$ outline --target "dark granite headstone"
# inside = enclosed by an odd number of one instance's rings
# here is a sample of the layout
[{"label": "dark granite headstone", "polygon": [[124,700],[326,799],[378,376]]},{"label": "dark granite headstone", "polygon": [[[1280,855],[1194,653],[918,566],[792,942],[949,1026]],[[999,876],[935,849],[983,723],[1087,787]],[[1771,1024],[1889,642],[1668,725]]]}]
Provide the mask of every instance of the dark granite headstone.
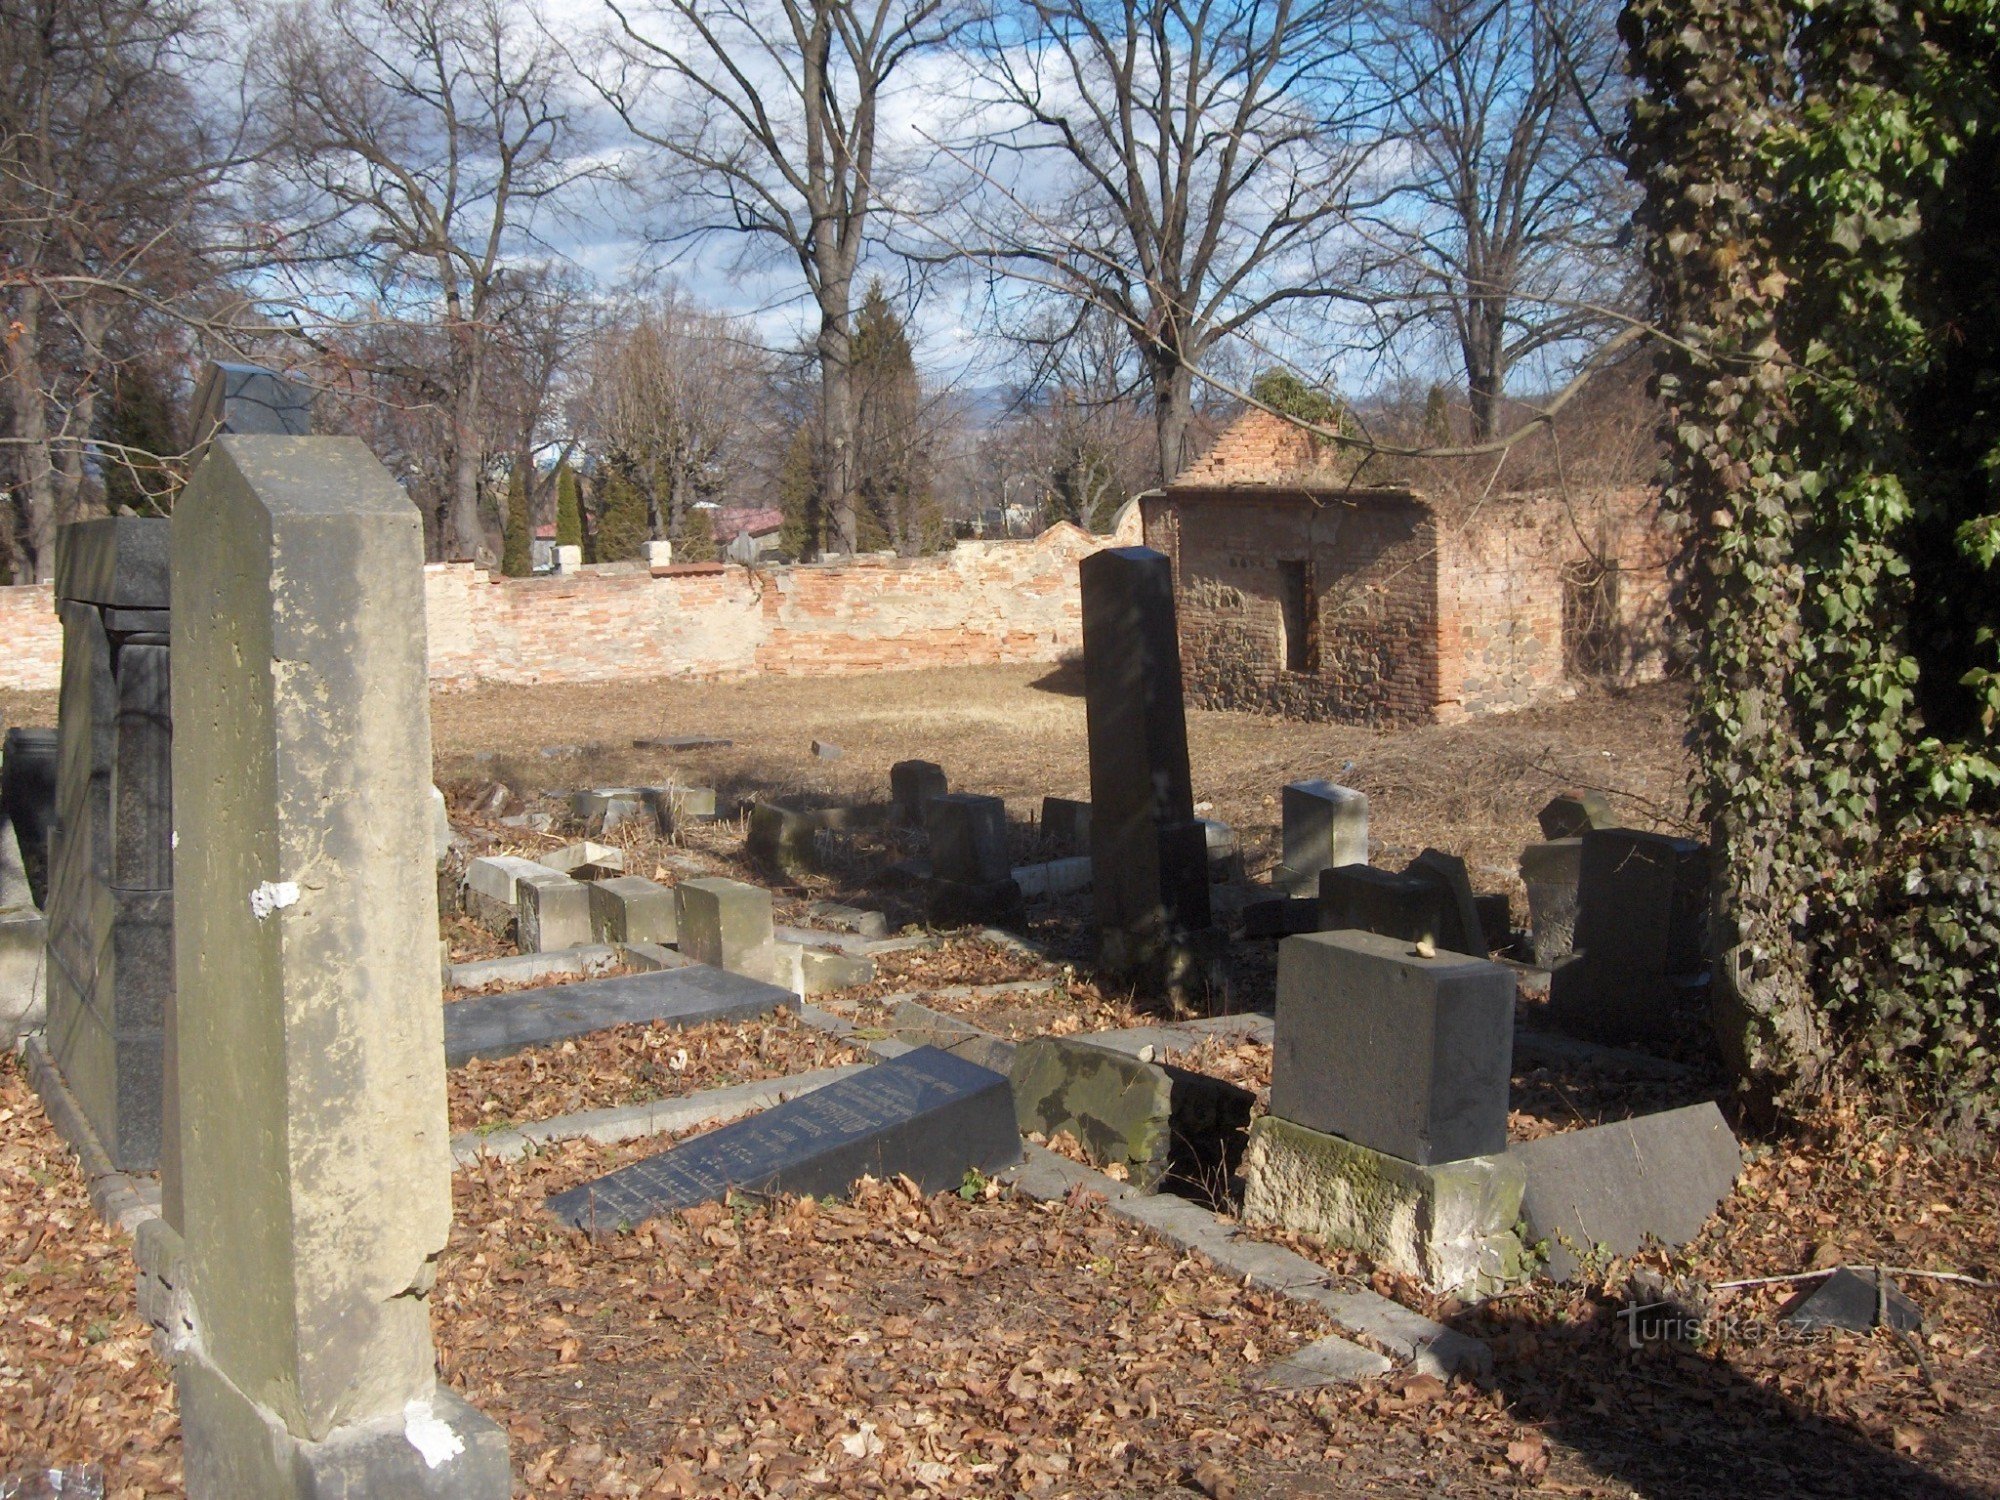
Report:
[{"label": "dark granite headstone", "polygon": [[1257,899],[1245,904],[1240,912],[1244,938],[1278,938],[1321,930],[1319,901],[1315,898],[1293,897],[1278,895]]},{"label": "dark granite headstone", "polygon": [[945,795],[949,790],[946,774],[940,765],[922,760],[911,760],[893,763],[890,773],[893,815],[897,822],[910,827],[922,828],[927,826],[926,805],[933,798]]},{"label": "dark granite headstone", "polygon": [[1509,970],[1488,961],[1447,952],[1424,958],[1403,941],[1357,930],[1290,937],[1280,946],[1270,1108],[1274,1116],[1422,1166],[1504,1151],[1510,1088],[1515,981]]},{"label": "dark granite headstone", "polygon": [[566,1223],[598,1233],[614,1232],[660,1214],[725,1197],[730,1192],[817,1194],[844,1193],[863,1174],[881,1178],[907,1175],[927,1194],[959,1186],[969,1168],[992,1173],[1018,1162],[1021,1153],[1012,1095],[1007,1078],[936,1048],[924,1047],[652,1156],[547,1200],[551,1211]]},{"label": "dark granite headstone", "polygon": [[1464,859],[1427,847],[1406,868],[1405,873],[1435,883],[1442,891],[1441,926],[1436,937],[1439,946],[1457,952],[1485,958],[1489,951]]},{"label": "dark granite headstone", "polygon": [[750,977],[698,963],[680,967],[522,991],[471,997],[444,1006],[444,1034],[447,1066],[458,1066],[475,1057],[492,1059],[622,1025],[662,1023],[685,1027],[720,1020],[744,1021],[798,1006],[797,997],[788,990]]},{"label": "dark granite headstone", "polygon": [[119,516],[74,522],[57,528],[55,598],[109,607],[151,610],[169,609],[168,548],[169,523],[166,519]]},{"label": "dark granite headstone", "polygon": [[17,726],[7,729],[0,750],[0,810],[13,826],[32,895],[39,908],[47,905],[49,839],[55,823],[58,746],[57,730]]},{"label": "dark granite headstone", "polygon": [[191,406],[191,426],[198,440],[189,467],[197,466],[216,435],[223,433],[245,435],[306,436],[311,434],[313,393],[307,384],[263,367],[239,363],[217,362],[208,365]]},{"label": "dark granite headstone", "polygon": [[1706,846],[1691,840],[1627,829],[1593,829],[1582,836],[1578,918],[1575,939],[1577,948],[1612,961],[1618,969],[1660,975],[1694,974],[1706,969],[1705,945],[1708,898],[1708,863]]},{"label": "dark granite headstone", "polygon": [[1103,960],[1112,971],[1138,972],[1170,987],[1185,980],[1193,966],[1191,935],[1210,928],[1206,838],[1194,817],[1171,569],[1166,556],[1141,546],[1100,550],[1080,563],[1091,792],[1091,846],[1094,900]]},{"label": "dark granite headstone", "polygon": [[167,1028],[173,993],[171,723],[169,647],[161,631],[167,620],[167,520],[121,517],[76,523],[58,529],[57,608],[65,630],[58,736],[56,818],[48,845],[48,1035],[51,1055],[117,1168],[146,1171],[159,1164],[167,1106]]},{"label": "dark granite headstone", "polygon": [[1068,855],[1088,854],[1090,850],[1091,803],[1085,801],[1050,796],[1043,798],[1040,829],[1045,844]]},{"label": "dark granite headstone", "polygon": [[1439,882],[1409,873],[1398,873],[1366,865],[1345,865],[1322,871],[1319,878],[1319,931],[1360,930],[1412,943],[1426,940],[1443,945],[1445,890]]},{"label": "dark granite headstone", "polygon": [[963,793],[933,795],[925,806],[934,878],[970,885],[994,883],[1010,878],[1011,862],[1009,857],[1005,803],[1000,797]]},{"label": "dark granite headstone", "polygon": [[1707,993],[1706,920],[1708,897],[1708,850],[1695,841],[1626,829],[1593,829],[1582,836],[1574,955],[1552,969],[1549,1004],[1552,1021],[1565,1030],[1592,1040],[1617,1043],[1669,1040],[1694,1017]]},{"label": "dark granite headstone", "polygon": [[1838,1329],[1864,1333],[1882,1325],[1913,1334],[1922,1327],[1922,1312],[1887,1276],[1878,1287],[1876,1271],[1842,1267],[1817,1286],[1808,1288],[1794,1296],[1778,1314],[1779,1323],[1802,1330]]}]

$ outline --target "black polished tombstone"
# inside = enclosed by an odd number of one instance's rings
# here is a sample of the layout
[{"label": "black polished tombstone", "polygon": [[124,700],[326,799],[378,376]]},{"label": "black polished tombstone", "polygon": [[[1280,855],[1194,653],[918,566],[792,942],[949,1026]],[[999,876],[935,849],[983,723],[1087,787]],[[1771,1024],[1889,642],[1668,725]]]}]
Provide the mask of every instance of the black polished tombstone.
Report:
[{"label": "black polished tombstone", "polygon": [[[161,1167],[162,1142],[170,1135],[171,1015],[174,986],[168,520],[122,515],[73,523],[58,529],[55,595],[64,635],[56,773],[55,818],[49,835],[47,1036],[50,1053],[114,1164],[124,1171]],[[311,431],[311,393],[305,386],[258,366],[210,365],[195,395],[196,462],[217,432],[298,435]],[[177,1218],[171,1171],[166,1171],[169,1216]]]},{"label": "black polished tombstone", "polygon": [[1141,546],[1098,551],[1080,563],[1088,736],[1091,771],[1090,846],[1101,961],[1112,971],[1131,974],[1177,998],[1200,991],[1211,923],[1206,838],[1193,810],[1171,566],[1165,555]]},{"label": "black polished tombstone", "polygon": [[47,1041],[51,1055],[116,1167],[146,1171],[158,1165],[162,1127],[165,1021],[173,984],[167,562],[167,520],[122,516],[73,523],[58,529],[55,593],[65,638],[59,706],[55,820],[49,837]]}]

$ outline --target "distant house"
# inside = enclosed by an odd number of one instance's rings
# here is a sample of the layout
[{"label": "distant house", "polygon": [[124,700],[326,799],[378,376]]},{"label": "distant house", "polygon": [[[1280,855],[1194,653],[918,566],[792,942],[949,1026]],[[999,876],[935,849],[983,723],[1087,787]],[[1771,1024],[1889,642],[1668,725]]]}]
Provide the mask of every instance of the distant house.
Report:
[{"label": "distant house", "polygon": [[1265,711],[1299,719],[1406,725],[1514,709],[1566,695],[1578,679],[1597,676],[1629,681],[1659,675],[1664,666],[1672,536],[1652,491],[1632,490],[1572,497],[1546,492],[1499,494],[1448,504],[1403,487],[1352,488],[1335,473],[1331,452],[1295,425],[1253,409],[1229,427],[1206,456],[1141,503],[1145,542],[1172,559],[1188,700],[1202,706]]},{"label": "distant house", "polygon": [[717,545],[727,556],[748,561],[762,560],[778,555],[783,521],[782,511],[775,507],[718,507],[711,512],[713,532]]}]

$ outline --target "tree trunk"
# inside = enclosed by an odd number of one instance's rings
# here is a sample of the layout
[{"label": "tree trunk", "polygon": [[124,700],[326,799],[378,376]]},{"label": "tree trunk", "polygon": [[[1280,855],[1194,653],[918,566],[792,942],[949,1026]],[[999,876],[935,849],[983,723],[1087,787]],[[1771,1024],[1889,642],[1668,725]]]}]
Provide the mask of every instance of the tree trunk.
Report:
[{"label": "tree trunk", "polygon": [[452,484],[449,503],[448,548],[451,561],[473,560],[486,542],[480,516],[479,493],[483,454],[478,429],[479,383],[476,368],[460,381],[454,402],[453,420],[454,428]]},{"label": "tree trunk", "polygon": [[829,286],[822,298],[821,326],[818,343],[822,387],[821,414],[821,480],[822,508],[837,537],[839,550],[851,555],[858,550],[858,520],[856,511],[853,460],[856,425],[853,397],[850,285],[843,282]]},{"label": "tree trunk", "polygon": [[1152,381],[1161,484],[1171,483],[1192,456],[1186,451],[1192,404],[1192,370],[1175,354],[1169,352],[1154,356]]},{"label": "tree trunk", "polygon": [[1462,346],[1470,412],[1470,437],[1473,442],[1490,441],[1498,431],[1506,376],[1505,361],[1506,299],[1494,297],[1474,298],[1468,309],[1467,327]]},{"label": "tree trunk", "polygon": [[11,435],[16,440],[21,490],[24,499],[22,532],[30,581],[52,580],[54,568],[55,482],[48,440],[46,395],[43,389],[38,335],[44,293],[31,283],[21,288],[9,373],[13,389]]}]

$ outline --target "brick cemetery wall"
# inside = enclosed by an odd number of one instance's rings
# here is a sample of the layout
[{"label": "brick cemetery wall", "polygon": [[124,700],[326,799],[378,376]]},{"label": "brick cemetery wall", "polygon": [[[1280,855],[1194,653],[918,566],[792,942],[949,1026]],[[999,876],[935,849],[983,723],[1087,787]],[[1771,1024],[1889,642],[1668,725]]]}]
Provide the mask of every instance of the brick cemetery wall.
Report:
[{"label": "brick cemetery wall", "polygon": [[[963,541],[951,552],[928,558],[863,558],[840,564],[787,566],[690,565],[658,569],[625,563],[538,578],[508,579],[467,564],[432,564],[424,570],[430,677],[434,684],[577,682],[688,678],[708,681],[771,674],[822,676],[944,666],[1052,662],[1081,649],[1081,610],[1075,569],[1082,558],[1115,542],[1063,523],[1030,540]],[[10,648],[0,660],[0,688],[53,691],[59,684],[62,640],[50,585],[0,587],[0,629]]]}]

